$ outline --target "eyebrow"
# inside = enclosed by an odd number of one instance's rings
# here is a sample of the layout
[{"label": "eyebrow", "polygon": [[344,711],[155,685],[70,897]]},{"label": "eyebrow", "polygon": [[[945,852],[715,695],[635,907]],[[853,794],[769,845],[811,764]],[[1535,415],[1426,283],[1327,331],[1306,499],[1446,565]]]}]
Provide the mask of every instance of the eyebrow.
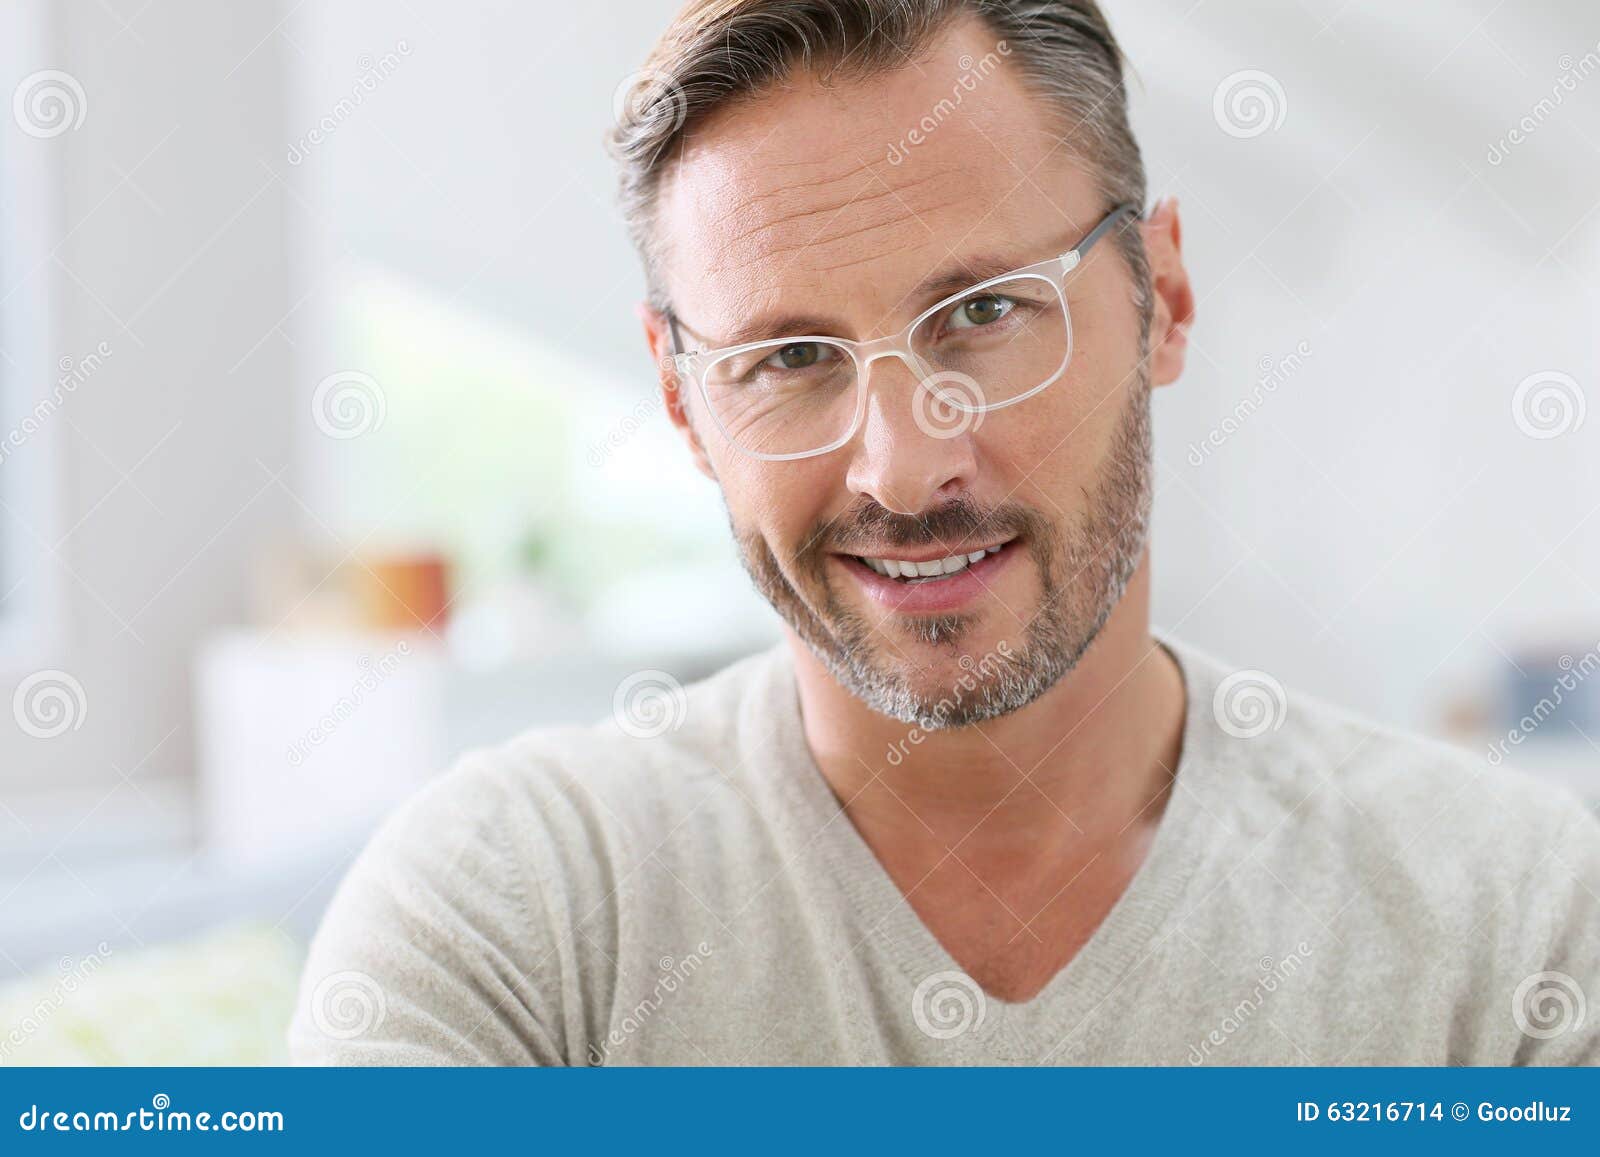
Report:
[{"label": "eyebrow", "polygon": [[[920,300],[930,305],[960,291],[1030,264],[1025,259],[1010,255],[985,255],[957,261],[931,274],[918,283],[904,300]],[[820,314],[785,312],[774,314],[759,314],[738,324],[706,348],[717,349],[766,340],[776,340],[798,336],[840,336],[839,331],[844,328],[837,319]]]}]

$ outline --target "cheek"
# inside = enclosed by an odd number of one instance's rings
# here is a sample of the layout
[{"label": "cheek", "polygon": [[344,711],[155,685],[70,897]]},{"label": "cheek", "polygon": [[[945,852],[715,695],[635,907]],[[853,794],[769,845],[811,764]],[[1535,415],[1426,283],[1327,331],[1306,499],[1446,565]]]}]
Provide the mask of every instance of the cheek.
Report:
[{"label": "cheek", "polygon": [[986,463],[1007,489],[1020,488],[1019,497],[1031,490],[1049,496],[1044,508],[1074,509],[1081,497],[1075,491],[1096,479],[1136,379],[1127,373],[1131,366],[1100,365],[1094,357],[1076,355],[1066,374],[1043,393],[1016,406],[987,415],[978,435]]},{"label": "cheek", "polygon": [[758,533],[786,561],[808,542],[812,534],[838,511],[829,501],[838,483],[837,470],[826,469],[823,458],[783,462],[769,462],[751,459],[731,451],[716,461],[723,493],[735,526],[741,534]]}]

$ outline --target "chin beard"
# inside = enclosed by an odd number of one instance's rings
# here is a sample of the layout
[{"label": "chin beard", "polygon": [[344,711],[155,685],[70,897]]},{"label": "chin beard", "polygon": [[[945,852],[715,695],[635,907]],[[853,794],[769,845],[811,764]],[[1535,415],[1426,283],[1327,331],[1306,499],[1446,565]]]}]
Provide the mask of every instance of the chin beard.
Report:
[{"label": "chin beard", "polygon": [[[1118,605],[1146,550],[1151,499],[1152,442],[1148,386],[1143,383],[1131,393],[1105,464],[1084,512],[1063,529],[1034,509],[1009,502],[985,512],[963,497],[919,516],[896,515],[868,499],[810,533],[793,569],[821,599],[816,609],[803,598],[760,534],[734,531],[743,564],[760,591],[842,687],[881,714],[927,731],[972,725],[1017,711],[1038,699],[1076,666]],[[1001,639],[983,656],[962,651],[962,642],[976,627],[972,615],[895,616],[877,625],[841,602],[826,578],[829,553],[852,541],[919,545],[968,537],[981,531],[1010,533],[1023,538],[1040,576],[1041,596],[1037,613],[1020,630],[1020,640]],[[921,667],[907,659],[900,640],[916,648],[931,647],[939,651],[938,661]],[[953,663],[961,674],[938,670]]]}]

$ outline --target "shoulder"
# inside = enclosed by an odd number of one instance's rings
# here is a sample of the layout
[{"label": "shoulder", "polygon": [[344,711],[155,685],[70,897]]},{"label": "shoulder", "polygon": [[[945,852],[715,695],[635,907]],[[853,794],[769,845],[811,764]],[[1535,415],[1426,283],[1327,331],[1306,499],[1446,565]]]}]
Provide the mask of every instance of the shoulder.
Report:
[{"label": "shoulder", "polygon": [[1386,727],[1278,681],[1264,672],[1234,669],[1196,651],[1177,646],[1191,694],[1189,734],[1210,766],[1206,781],[1235,820],[1244,843],[1324,867],[1337,863],[1342,878],[1361,893],[1354,903],[1405,904],[1436,918],[1537,921],[1561,918],[1556,909],[1600,885],[1600,820],[1577,795],[1455,746]]},{"label": "shoulder", "polygon": [[[705,824],[741,822],[742,794],[737,781],[750,730],[783,692],[785,669],[771,651],[732,665],[708,679],[685,687],[663,672],[643,672],[620,687],[614,716],[592,726],[529,731],[501,745],[473,751],[389,816],[365,847],[341,884],[311,947],[291,1042],[297,1060],[327,1063],[581,1062],[581,1036],[572,1025],[597,1023],[617,953],[619,893],[671,896],[640,871],[653,863],[682,875],[666,842],[670,835],[683,850],[706,847]],[[327,1028],[330,984],[353,978],[381,998],[381,1010],[356,1038]]]},{"label": "shoulder", "polygon": [[752,755],[758,752],[793,688],[786,655],[776,648],[740,660],[699,681],[684,683],[666,670],[642,670],[619,683],[610,715],[588,726],[531,729],[503,743],[466,753],[448,773],[411,800],[389,824],[398,837],[421,815],[444,813],[461,816],[470,824],[496,824],[559,839],[590,837],[602,830],[645,836],[666,829],[707,804],[744,796],[752,775]]}]

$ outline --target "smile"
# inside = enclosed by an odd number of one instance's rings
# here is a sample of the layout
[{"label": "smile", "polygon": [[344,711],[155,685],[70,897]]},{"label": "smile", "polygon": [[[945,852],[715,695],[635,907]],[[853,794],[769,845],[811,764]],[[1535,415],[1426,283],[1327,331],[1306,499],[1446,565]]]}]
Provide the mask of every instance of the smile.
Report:
[{"label": "smile", "polygon": [[941,580],[983,560],[987,555],[998,553],[1006,545],[1002,543],[987,548],[925,561],[913,561],[856,556],[862,563],[875,572],[883,576],[915,584]]},{"label": "smile", "polygon": [[957,554],[921,559],[903,559],[842,553],[835,556],[858,590],[884,610],[900,615],[947,614],[974,607],[980,600],[993,595],[993,585],[1014,560],[1026,556],[1021,539],[1013,538],[1000,543],[978,547]]}]

